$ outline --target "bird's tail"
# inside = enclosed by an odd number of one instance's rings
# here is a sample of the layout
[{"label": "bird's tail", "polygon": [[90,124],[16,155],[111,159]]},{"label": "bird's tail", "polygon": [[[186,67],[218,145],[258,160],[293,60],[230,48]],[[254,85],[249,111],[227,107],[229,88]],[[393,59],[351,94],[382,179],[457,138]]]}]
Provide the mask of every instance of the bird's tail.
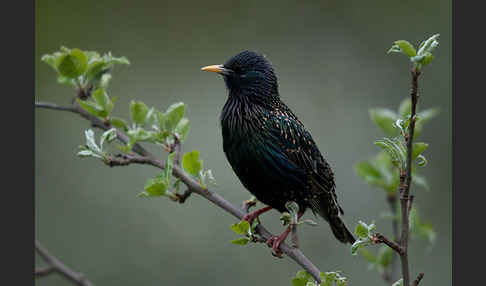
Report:
[{"label": "bird's tail", "polygon": [[329,218],[329,224],[334,235],[338,240],[344,243],[348,243],[348,242],[352,244],[355,242],[355,238],[347,228],[342,220],[339,216],[334,216]]}]

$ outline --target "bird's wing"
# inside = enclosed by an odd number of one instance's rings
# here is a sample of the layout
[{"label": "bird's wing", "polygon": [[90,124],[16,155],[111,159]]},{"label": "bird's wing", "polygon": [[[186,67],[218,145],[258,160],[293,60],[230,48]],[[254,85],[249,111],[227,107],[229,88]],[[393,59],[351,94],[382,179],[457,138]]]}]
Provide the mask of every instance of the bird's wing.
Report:
[{"label": "bird's wing", "polygon": [[337,201],[337,197],[335,191],[334,175],[329,165],[323,157],[309,132],[305,128],[304,126],[290,110],[285,106],[281,106],[276,110],[272,120],[268,120],[267,125],[274,125],[269,127],[270,141],[279,144],[283,156],[308,174],[308,178],[312,186],[311,190],[316,194],[317,199],[311,201],[312,209],[316,212],[320,213],[327,217],[330,213],[336,215],[343,212]]}]

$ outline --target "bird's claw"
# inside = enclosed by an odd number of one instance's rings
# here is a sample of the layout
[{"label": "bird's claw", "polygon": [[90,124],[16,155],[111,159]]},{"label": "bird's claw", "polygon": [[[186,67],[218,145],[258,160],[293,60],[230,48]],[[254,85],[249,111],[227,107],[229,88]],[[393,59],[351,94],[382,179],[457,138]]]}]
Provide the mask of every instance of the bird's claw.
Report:
[{"label": "bird's claw", "polygon": [[281,237],[277,236],[272,236],[272,237],[268,239],[266,243],[268,247],[272,248],[272,255],[279,258],[283,258],[283,253],[279,248],[282,241]]}]

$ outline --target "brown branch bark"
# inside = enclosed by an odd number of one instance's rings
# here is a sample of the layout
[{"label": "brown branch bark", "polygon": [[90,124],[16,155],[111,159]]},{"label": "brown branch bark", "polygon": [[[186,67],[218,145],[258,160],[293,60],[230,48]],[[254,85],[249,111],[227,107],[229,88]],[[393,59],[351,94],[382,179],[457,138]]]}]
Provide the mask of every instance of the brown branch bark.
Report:
[{"label": "brown branch bark", "polygon": [[401,246],[397,243],[389,239],[383,235],[379,233],[376,233],[373,237],[373,242],[376,243],[383,243],[385,244],[394,250],[399,254],[403,254],[403,250]]},{"label": "brown branch bark", "polygon": [[418,285],[423,278],[424,277],[424,273],[419,273],[419,275],[417,277],[414,281],[412,285],[413,286],[418,286]]},{"label": "brown branch bark", "polygon": [[83,274],[75,272],[68,267],[57,258],[49,253],[39,242],[40,241],[35,240],[35,248],[37,252],[43,259],[48,265],[47,267],[40,269],[35,270],[35,277],[40,277],[45,276],[51,273],[57,272],[75,284],[82,286],[93,286],[93,283],[86,278],[85,278]]},{"label": "brown branch bark", "polygon": [[[236,207],[215,192],[209,189],[201,187],[199,183],[191,177],[186,174],[178,164],[174,164],[173,169],[173,175],[181,180],[187,187],[189,191],[197,194],[208,200],[220,208],[221,208],[235,217],[241,220],[245,214],[242,210]],[[280,248],[284,253],[312,275],[315,280],[320,283],[320,270],[304,255],[300,249],[292,247],[285,243],[281,243]],[[63,107],[50,103],[36,103],[36,107],[57,110],[74,112],[91,122],[92,126],[105,130],[111,128],[106,122],[84,111],[75,101],[72,107]],[[136,153],[140,155],[144,158],[143,162],[154,166],[161,169],[165,169],[165,162],[158,159],[151,153],[139,144],[135,144],[132,149]],[[256,228],[256,232],[266,241],[273,236],[265,227],[260,224]],[[124,143],[129,142],[129,138],[118,129],[116,132],[118,140]]]},{"label": "brown branch bark", "polygon": [[400,184],[399,188],[400,196],[401,209],[402,225],[400,242],[401,248],[403,251],[400,255],[401,265],[404,285],[410,285],[410,275],[408,259],[408,249],[409,227],[409,211],[411,207],[410,188],[412,177],[412,150],[414,133],[416,118],[416,113],[418,98],[418,79],[420,75],[420,71],[414,67],[411,72],[412,77],[411,100],[411,117],[409,127],[409,131],[406,137],[407,157],[407,164],[405,173],[401,170]]}]

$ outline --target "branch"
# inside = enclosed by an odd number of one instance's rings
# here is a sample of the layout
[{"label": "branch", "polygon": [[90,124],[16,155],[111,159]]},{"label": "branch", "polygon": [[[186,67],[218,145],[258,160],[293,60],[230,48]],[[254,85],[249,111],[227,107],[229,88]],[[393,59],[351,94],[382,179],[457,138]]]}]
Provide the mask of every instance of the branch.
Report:
[{"label": "branch", "polygon": [[373,237],[372,239],[374,243],[383,243],[385,244],[394,250],[399,254],[403,254],[403,250],[401,246],[397,243],[387,238],[383,235],[379,233],[376,233]]},{"label": "branch", "polygon": [[406,286],[410,285],[410,279],[408,259],[408,247],[409,225],[409,208],[411,207],[410,192],[410,188],[412,177],[412,152],[413,140],[416,118],[416,110],[418,99],[418,79],[420,75],[420,71],[414,67],[411,72],[412,76],[411,101],[411,116],[408,135],[406,136],[407,150],[407,166],[405,174],[402,169],[400,172],[400,187],[399,185],[401,207],[402,225],[402,232],[400,240],[401,247],[403,251],[400,256],[402,267],[403,282]]},{"label": "branch", "polygon": [[40,277],[45,276],[51,273],[55,272],[59,273],[72,282],[78,285],[83,286],[93,286],[93,283],[84,277],[83,274],[75,272],[68,267],[64,264],[58,259],[52,255],[35,239],[35,248],[38,253],[44,260],[49,266],[39,269],[35,269],[35,276]]},{"label": "branch", "polygon": [[[237,218],[241,220],[245,214],[243,211],[233,205],[218,194],[210,189],[204,188],[195,180],[186,174],[178,164],[174,164],[173,169],[173,175],[181,180],[187,186],[189,191],[198,194]],[[285,243],[281,243],[279,248],[288,256],[312,275],[317,282],[321,283],[320,274],[320,270],[304,255],[300,249],[291,247]],[[105,130],[109,129],[110,125],[106,122],[88,113],[75,102],[72,107],[67,108],[59,107],[53,104],[40,103],[36,103],[36,107],[68,111],[76,113],[91,122],[92,126]],[[160,160],[156,159],[154,155],[137,143],[133,146],[132,150],[142,156],[144,163],[149,164],[161,169],[165,169],[165,162]],[[256,232],[266,241],[274,236],[265,228],[260,224],[256,228]],[[117,139],[126,144],[130,139],[122,132],[116,129]],[[51,107],[56,106],[56,108]]]},{"label": "branch", "polygon": [[415,281],[413,282],[412,286],[418,286],[418,285],[423,278],[424,277],[424,273],[420,273],[417,277]]}]

